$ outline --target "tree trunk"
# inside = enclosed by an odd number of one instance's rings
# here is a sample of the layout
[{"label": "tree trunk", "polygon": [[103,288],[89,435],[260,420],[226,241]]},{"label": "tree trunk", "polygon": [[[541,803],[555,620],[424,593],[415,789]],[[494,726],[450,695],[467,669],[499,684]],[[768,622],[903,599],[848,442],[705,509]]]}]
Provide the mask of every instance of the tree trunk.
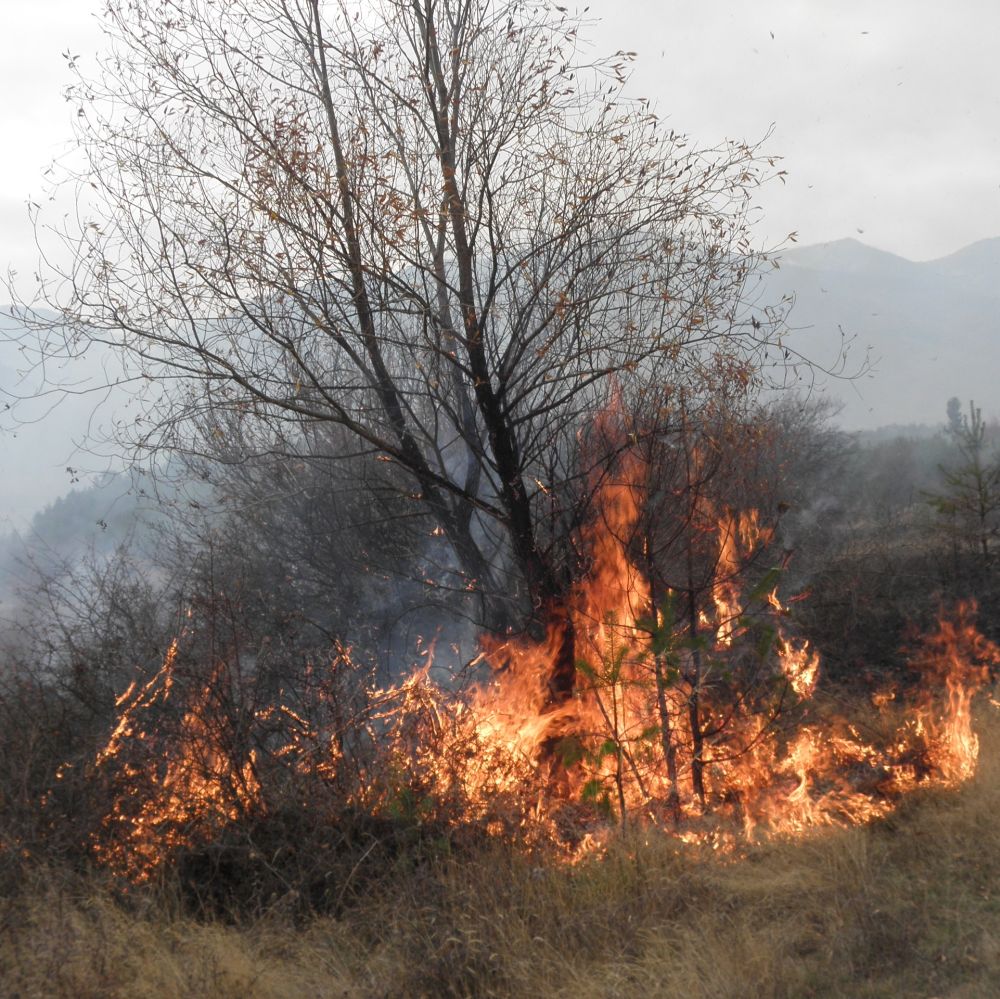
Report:
[{"label": "tree trunk", "polygon": [[[660,724],[660,740],[666,766],[669,786],[667,806],[675,826],[679,825],[681,818],[681,810],[677,766],[677,750],[673,735],[673,727],[666,696],[667,684],[664,656],[660,654],[655,654],[653,661],[657,700],[657,708]],[[644,548],[646,555],[646,575],[650,589],[650,611],[651,619],[658,627],[658,612],[659,596],[655,568],[651,554],[651,547],[647,538]]]},{"label": "tree trunk", "polygon": [[575,647],[576,643],[575,626],[571,616],[564,604],[553,603],[550,608],[549,621],[560,628],[560,640],[556,658],[549,677],[547,686],[548,692],[547,707],[554,708],[563,704],[572,697],[575,685],[576,663]]},{"label": "tree trunk", "polygon": [[692,783],[694,791],[703,807],[705,803],[705,794],[703,774],[704,762],[703,752],[704,748],[703,735],[700,724],[700,712],[699,695],[702,669],[696,595],[694,588],[691,584],[688,593],[689,636],[691,643],[691,670],[689,679],[691,690],[688,699],[689,722],[692,736]]}]

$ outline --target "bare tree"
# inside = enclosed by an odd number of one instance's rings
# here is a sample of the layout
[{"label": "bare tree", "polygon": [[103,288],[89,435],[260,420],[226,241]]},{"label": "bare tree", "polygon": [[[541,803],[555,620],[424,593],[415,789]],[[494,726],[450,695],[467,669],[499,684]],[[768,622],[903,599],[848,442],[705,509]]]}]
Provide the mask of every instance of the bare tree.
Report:
[{"label": "bare tree", "polygon": [[[534,0],[230,0],[110,0],[104,15],[110,50],[92,78],[81,74],[71,91],[87,165],[82,223],[57,234],[69,245],[71,265],[43,279],[37,303],[56,311],[56,322],[34,315],[35,347],[47,358],[107,344],[123,356],[126,371],[145,387],[143,418],[121,429],[140,450],[210,451],[235,423],[246,454],[299,454],[317,425],[336,425],[376,480],[381,461],[403,475],[428,531],[446,539],[467,589],[489,595],[483,614],[493,627],[523,620],[563,623],[563,651],[548,681],[553,703],[568,697],[574,687],[574,638],[563,600],[576,570],[566,533],[583,520],[592,468],[610,456],[580,445],[597,413],[613,403],[645,413],[644,432],[658,434],[657,412],[670,421],[681,386],[691,402],[721,373],[749,392],[769,358],[789,362],[772,314],[746,304],[747,282],[762,259],[752,250],[747,221],[750,196],[775,165],[745,143],[701,150],[661,124],[646,103],[624,94],[630,52],[589,59],[578,36],[584,22]],[[553,495],[573,500],[553,514]]]}]

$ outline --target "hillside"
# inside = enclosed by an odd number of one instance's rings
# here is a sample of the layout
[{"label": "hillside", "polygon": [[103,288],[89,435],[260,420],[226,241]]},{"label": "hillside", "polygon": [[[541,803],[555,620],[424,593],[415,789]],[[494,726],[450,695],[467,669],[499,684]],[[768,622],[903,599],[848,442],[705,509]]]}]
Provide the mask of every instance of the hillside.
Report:
[{"label": "hillside", "polygon": [[873,368],[867,375],[851,383],[828,379],[821,390],[844,403],[840,420],[847,429],[872,428],[889,424],[934,424],[942,422],[948,397],[975,398],[990,418],[1000,414],[996,391],[1000,367],[1000,239],[984,240],[938,260],[914,262],[847,239],[830,243],[794,249],[781,256],[780,267],[765,278],[766,295],[773,301],[787,294],[795,297],[790,325],[803,331],[801,340],[805,354],[829,364],[841,330],[850,344],[849,367],[856,367],[867,352]]}]

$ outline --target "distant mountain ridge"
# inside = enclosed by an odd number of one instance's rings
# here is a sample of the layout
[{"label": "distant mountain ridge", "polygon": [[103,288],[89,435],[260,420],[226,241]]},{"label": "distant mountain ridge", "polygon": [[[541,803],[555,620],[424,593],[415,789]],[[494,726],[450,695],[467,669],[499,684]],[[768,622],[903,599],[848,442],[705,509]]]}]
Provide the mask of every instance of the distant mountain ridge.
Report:
[{"label": "distant mountain ridge", "polygon": [[964,287],[991,298],[1000,299],[1000,237],[977,241],[948,256],[920,265]]},{"label": "distant mountain ridge", "polygon": [[[875,366],[869,374],[850,383],[827,378],[817,390],[844,403],[839,420],[848,429],[872,429],[889,425],[943,424],[948,398],[975,399],[988,418],[1000,418],[1000,238],[982,240],[936,260],[915,262],[849,239],[791,249],[780,256],[779,266],[762,277],[756,298],[761,304],[776,303],[789,294],[795,300],[789,324],[800,331],[794,343],[804,355],[827,365],[834,364],[841,341],[849,343],[848,367],[859,365],[867,351]],[[0,494],[0,536],[11,527],[27,527],[33,513],[70,487],[66,463],[78,464],[73,442],[87,427],[91,398],[70,398],[39,422],[19,427],[15,436],[0,421],[0,467],[5,479]],[[0,309],[0,393],[19,394],[17,370],[22,362],[13,343],[3,341],[20,325],[9,310]]]},{"label": "distant mountain ridge", "polygon": [[781,255],[778,268],[765,276],[762,299],[776,301],[786,294],[795,297],[789,325],[802,329],[798,345],[805,354],[823,363],[831,364],[842,333],[851,344],[848,367],[859,362],[867,350],[874,366],[869,375],[849,383],[827,379],[822,392],[843,402],[840,420],[847,429],[867,429],[890,424],[942,424],[947,398],[975,399],[987,416],[1000,417],[1000,237],[976,242],[942,258],[918,263],[850,239],[792,249]]}]

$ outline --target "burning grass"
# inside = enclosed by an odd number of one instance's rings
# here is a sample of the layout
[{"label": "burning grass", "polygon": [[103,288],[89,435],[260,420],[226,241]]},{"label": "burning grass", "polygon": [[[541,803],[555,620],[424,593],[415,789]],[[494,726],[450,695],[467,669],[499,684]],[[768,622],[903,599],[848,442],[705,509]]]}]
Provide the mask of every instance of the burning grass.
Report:
[{"label": "burning grass", "polygon": [[[380,851],[418,840],[460,848],[487,838],[533,855],[577,862],[603,851],[616,834],[663,832],[679,841],[736,853],[763,839],[796,836],[824,827],[846,827],[889,815],[913,790],[957,786],[975,774],[980,742],[972,726],[972,705],[999,653],[973,629],[970,608],[962,607],[913,651],[914,664],[924,681],[902,697],[888,690],[844,713],[831,696],[814,694],[818,658],[776,631],[773,691],[793,699],[781,716],[769,702],[731,714],[694,759],[690,705],[679,682],[668,688],[635,674],[648,665],[649,650],[618,653],[616,630],[604,638],[611,666],[583,673],[588,682],[573,701],[555,710],[524,708],[518,688],[523,661],[513,668],[513,706],[506,675],[461,697],[432,683],[426,666],[395,687],[369,690],[348,724],[336,702],[338,722],[316,715],[331,708],[329,687],[306,716],[284,703],[233,714],[235,678],[217,670],[210,685],[177,695],[176,644],[159,672],[142,687],[134,685],[119,699],[120,717],[110,740],[79,777],[110,805],[86,839],[94,859],[118,876],[141,885],[182,864],[203,882],[251,880],[300,889],[301,871],[276,871],[276,858],[291,858],[301,838],[334,854],[366,838]],[[669,736],[654,723],[668,701]],[[712,719],[707,687],[700,690],[705,719]]]},{"label": "burning grass", "polygon": [[395,856],[343,914],[293,922],[280,902],[256,918],[225,924],[186,917],[168,887],[121,903],[97,883],[44,870],[27,874],[0,916],[0,976],[4,994],[27,997],[186,996],[294,997],[303,995],[367,997],[692,997],[805,997],[994,996],[1000,975],[1000,872],[1000,727],[992,707],[980,710],[981,767],[959,790],[921,791],[890,817],[862,827],[820,830],[803,839],[750,846],[739,859],[659,833],[617,840],[602,858],[591,857],[574,866],[546,864],[492,844],[460,855],[430,857],[417,851]]},{"label": "burning grass", "polygon": [[[982,989],[1000,973],[1000,902],[994,899],[1000,840],[992,819],[1000,799],[997,724],[988,694],[1000,651],[975,630],[973,606],[959,605],[910,650],[913,684],[840,700],[822,684],[820,656],[798,637],[778,592],[779,573],[742,571],[769,540],[752,515],[699,507],[701,542],[711,550],[713,572],[699,598],[663,587],[638,566],[652,539],[643,530],[642,468],[628,463],[600,486],[600,516],[580,534],[588,567],[541,639],[486,637],[478,682],[454,688],[433,683],[429,662],[396,685],[378,687],[346,650],[269,686],[259,660],[252,669],[223,654],[206,663],[182,633],[157,671],[119,696],[113,729],[86,759],[62,770],[38,804],[39,843],[7,834],[0,855],[17,880],[3,916],[5,987],[19,995],[691,996],[926,995],[946,987]],[[555,698],[549,679],[570,631],[578,654],[573,695]],[[44,875],[45,837],[56,827],[78,875]]]},{"label": "burning grass", "polygon": [[[201,878],[245,880],[299,889],[299,874],[279,869],[271,857],[288,857],[303,828],[336,853],[338,836],[352,837],[357,826],[379,844],[386,826],[451,846],[487,839],[574,863],[603,850],[616,830],[638,835],[660,829],[680,841],[738,853],[754,842],[870,821],[890,814],[914,789],[956,786],[974,775],[979,746],[971,724],[973,702],[1000,661],[1000,650],[976,631],[972,606],[960,605],[910,652],[915,682],[907,691],[879,690],[865,709],[839,713],[819,686],[820,655],[790,633],[788,612],[777,595],[778,572],[762,573],[751,587],[740,570],[769,540],[754,514],[717,513],[705,502],[698,515],[713,526],[714,572],[699,604],[689,588],[685,614],[677,593],[667,590],[659,603],[635,559],[643,544],[641,466],[630,462],[599,488],[600,516],[581,533],[590,566],[541,640],[484,638],[482,657],[490,676],[460,691],[433,683],[428,663],[395,686],[366,686],[346,649],[327,667],[310,670],[311,686],[260,702],[245,698],[239,673],[220,661],[207,680],[186,682],[175,642],[158,674],[120,696],[118,723],[83,778],[105,788],[110,807],[88,837],[98,862],[132,883],[145,883],[195,856]],[[573,695],[554,699],[549,681],[570,631],[578,654]]]}]

